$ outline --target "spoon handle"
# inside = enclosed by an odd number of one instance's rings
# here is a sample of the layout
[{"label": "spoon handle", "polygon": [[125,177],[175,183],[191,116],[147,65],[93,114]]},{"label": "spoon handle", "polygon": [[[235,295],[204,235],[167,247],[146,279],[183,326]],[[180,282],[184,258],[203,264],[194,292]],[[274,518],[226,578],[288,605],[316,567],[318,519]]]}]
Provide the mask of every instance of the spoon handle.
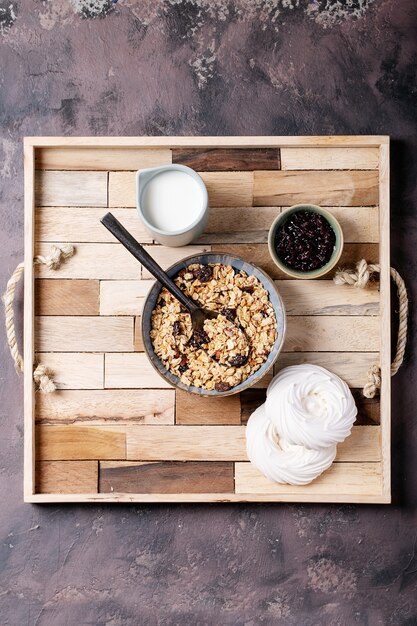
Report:
[{"label": "spoon handle", "polygon": [[114,216],[109,211],[100,221],[114,236],[153,276],[191,313],[199,307],[186,296],[159,265],[149,254],[140,243],[135,240],[134,238]]}]

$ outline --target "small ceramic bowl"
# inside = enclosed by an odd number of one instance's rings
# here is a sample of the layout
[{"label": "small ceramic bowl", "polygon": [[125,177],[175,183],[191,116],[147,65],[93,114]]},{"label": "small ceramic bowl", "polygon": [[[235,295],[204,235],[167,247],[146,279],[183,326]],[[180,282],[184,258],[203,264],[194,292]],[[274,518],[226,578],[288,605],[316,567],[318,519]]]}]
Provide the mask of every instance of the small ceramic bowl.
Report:
[{"label": "small ceramic bowl", "polygon": [[170,384],[175,387],[200,396],[216,396],[221,397],[236,394],[252,386],[264,376],[272,367],[282,348],[286,330],[286,319],[284,306],[280,295],[273,280],[258,267],[249,263],[238,257],[226,254],[207,253],[187,257],[171,266],[166,272],[172,278],[189,265],[196,263],[205,265],[219,263],[226,265],[230,265],[236,269],[245,271],[249,275],[254,275],[262,284],[269,294],[269,298],[274,310],[277,322],[277,339],[267,359],[260,368],[243,382],[227,391],[208,390],[192,386],[185,385],[180,379],[166,368],[154,351],[150,337],[151,325],[151,315],[157,301],[158,296],[161,290],[161,284],[156,281],[146,298],[143,308],[141,326],[143,344],[149,360],[158,373]]},{"label": "small ceramic bowl", "polygon": [[[336,218],[327,210],[315,205],[309,204],[300,204],[290,207],[279,214],[273,222],[270,228],[268,238],[268,244],[269,252],[273,260],[280,270],[292,278],[305,279],[316,279],[323,276],[333,268],[339,260],[342,253],[344,240],[342,230],[340,225]],[[321,267],[311,271],[302,271],[293,269],[284,264],[277,254],[275,247],[275,238],[277,230],[288,218],[292,214],[301,211],[312,211],[321,214],[330,224],[335,234],[336,240],[332,255],[328,263]]]},{"label": "small ceramic bowl", "polygon": [[[208,219],[208,193],[205,185],[199,174],[189,167],[178,164],[169,164],[164,166],[140,170],[136,174],[136,203],[138,213],[146,229],[151,236],[162,245],[173,247],[185,246],[195,240],[202,234]],[[163,230],[155,226],[150,220],[143,209],[143,199],[148,184],[161,174],[169,171],[179,171],[193,178],[200,190],[201,198],[201,208],[199,213],[195,220],[184,228],[177,230]]]}]

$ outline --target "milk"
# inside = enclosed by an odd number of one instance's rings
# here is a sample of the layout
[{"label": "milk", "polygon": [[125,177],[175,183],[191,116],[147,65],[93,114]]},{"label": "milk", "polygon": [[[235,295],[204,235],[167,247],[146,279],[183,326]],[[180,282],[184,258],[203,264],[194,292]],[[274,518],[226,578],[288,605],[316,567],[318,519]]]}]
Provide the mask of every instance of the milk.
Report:
[{"label": "milk", "polygon": [[152,177],[146,185],[141,200],[141,207],[145,218],[153,227],[166,232],[174,232],[186,229],[198,219],[204,208],[204,199],[198,182],[191,176],[185,172],[178,170],[166,170]]}]

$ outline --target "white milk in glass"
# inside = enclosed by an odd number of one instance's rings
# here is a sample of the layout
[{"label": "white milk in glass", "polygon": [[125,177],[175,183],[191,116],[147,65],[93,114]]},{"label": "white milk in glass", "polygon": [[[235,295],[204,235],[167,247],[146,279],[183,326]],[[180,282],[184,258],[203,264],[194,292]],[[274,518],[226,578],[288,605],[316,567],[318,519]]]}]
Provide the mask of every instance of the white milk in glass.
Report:
[{"label": "white milk in glass", "polygon": [[203,198],[199,184],[193,177],[186,173],[178,170],[171,170],[162,172],[153,177],[146,185],[141,201],[142,210],[145,217],[151,225],[165,232],[174,232],[186,229],[198,219],[203,209]]}]

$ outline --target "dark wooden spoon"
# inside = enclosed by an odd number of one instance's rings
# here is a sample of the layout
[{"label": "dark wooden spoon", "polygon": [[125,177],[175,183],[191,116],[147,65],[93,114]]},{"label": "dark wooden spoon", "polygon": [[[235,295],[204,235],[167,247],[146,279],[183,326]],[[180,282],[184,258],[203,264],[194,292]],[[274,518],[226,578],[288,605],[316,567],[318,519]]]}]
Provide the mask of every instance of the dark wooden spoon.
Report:
[{"label": "dark wooden spoon", "polygon": [[[194,338],[202,337],[201,333],[206,334],[204,330],[204,322],[209,319],[214,319],[219,316],[219,312],[201,308],[191,299],[186,296],[183,292],[141,245],[109,211],[100,221],[127,250],[176,298],[188,311],[191,317]],[[218,361],[221,365],[238,367],[242,366],[246,363],[249,352],[249,344],[246,336],[243,330],[239,327],[237,327],[245,339],[247,350],[247,354],[239,354],[228,361],[224,362]]]}]

